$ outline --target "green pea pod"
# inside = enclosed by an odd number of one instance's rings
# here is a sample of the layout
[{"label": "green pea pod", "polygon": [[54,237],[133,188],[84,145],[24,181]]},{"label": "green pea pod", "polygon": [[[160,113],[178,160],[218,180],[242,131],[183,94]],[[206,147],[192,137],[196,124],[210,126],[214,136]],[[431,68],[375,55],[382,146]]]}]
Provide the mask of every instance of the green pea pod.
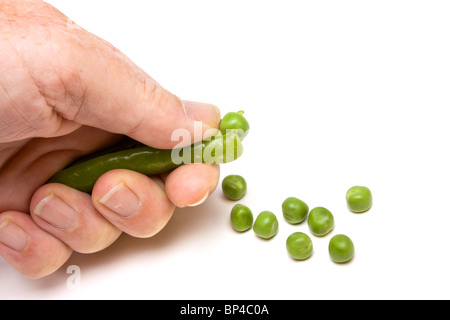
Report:
[{"label": "green pea pod", "polygon": [[83,192],[91,192],[95,183],[99,177],[110,170],[119,169],[126,169],[136,171],[149,176],[168,172],[184,164],[193,163],[221,164],[233,161],[240,157],[243,151],[243,147],[241,141],[236,133],[231,132],[224,135],[220,134],[211,138],[186,147],[175,149],[158,149],[147,146],[133,148],[100,155],[96,157],[88,156],[85,160],[81,159],[56,174],[49,179],[47,183],[60,183]]}]

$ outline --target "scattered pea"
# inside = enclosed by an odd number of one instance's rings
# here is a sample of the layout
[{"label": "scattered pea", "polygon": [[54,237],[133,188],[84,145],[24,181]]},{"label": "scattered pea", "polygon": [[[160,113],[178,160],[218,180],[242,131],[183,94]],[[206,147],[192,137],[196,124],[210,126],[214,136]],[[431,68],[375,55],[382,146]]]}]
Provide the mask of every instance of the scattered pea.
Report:
[{"label": "scattered pea", "polygon": [[242,204],[237,204],[231,209],[230,220],[233,228],[237,231],[242,232],[247,230],[251,228],[253,223],[253,215],[251,210],[246,206]]},{"label": "scattered pea", "polygon": [[269,239],[276,235],[278,231],[278,221],[274,213],[273,213],[269,211],[263,211],[257,217],[253,226],[253,229],[256,235],[260,237],[265,239]]},{"label": "scattered pea", "polygon": [[331,232],[334,228],[334,218],[331,212],[327,209],[323,207],[316,207],[310,211],[308,218],[308,225],[311,232],[313,234],[316,236],[323,236]]},{"label": "scattered pea", "polygon": [[288,237],[286,243],[286,247],[289,254],[293,259],[298,260],[303,260],[307,259],[311,256],[313,249],[313,245],[311,240],[309,236],[304,233],[300,232],[295,232]]},{"label": "scattered pea", "polygon": [[228,175],[228,176],[224,178],[222,182],[222,186],[223,194],[224,194],[226,198],[236,201],[242,199],[245,195],[247,191],[247,185],[246,181],[242,176],[238,175]]},{"label": "scattered pea", "polygon": [[349,237],[345,235],[340,234],[334,236],[329,243],[329,253],[332,260],[337,263],[343,263],[347,262],[353,258],[354,252],[354,245],[352,241]]},{"label": "scattered pea", "polygon": [[282,204],[282,209],[283,215],[287,222],[291,224],[296,224],[300,223],[305,220],[309,211],[309,208],[306,203],[299,199],[294,197],[287,197]]},{"label": "scattered pea", "polygon": [[[307,218],[309,229],[313,235],[320,237],[324,236],[331,232],[335,226],[333,214],[327,209],[323,207],[316,207],[309,211],[309,207],[301,200],[295,197],[287,197],[282,204],[282,209],[283,215],[286,221],[291,224],[299,224]],[[264,239],[269,239],[275,236],[278,232],[279,227],[277,217],[273,212],[267,211],[261,211],[253,224],[253,215],[250,209],[246,206],[242,204],[236,204],[231,211],[230,218],[232,226],[236,231],[242,232],[248,230],[253,226],[253,230],[256,235]],[[291,258],[297,260],[306,260],[312,255],[313,249],[313,245],[310,237],[306,234],[302,232],[293,232],[286,240],[286,250]],[[336,263],[345,263],[353,259],[354,253],[354,245],[351,239],[347,235],[339,234],[331,238],[328,249],[331,260]],[[354,212],[363,212],[369,210],[372,204],[372,196],[369,188],[358,186],[354,186],[347,191],[347,201],[349,209]],[[225,178],[222,184],[225,195],[230,199],[237,200],[243,197],[246,192],[246,182],[241,176],[235,175],[230,175]]]},{"label": "scattered pea", "polygon": [[361,213],[367,211],[371,208],[372,204],[372,196],[371,192],[367,187],[361,186],[354,186],[347,191],[346,197],[347,203],[349,210],[355,213]]}]

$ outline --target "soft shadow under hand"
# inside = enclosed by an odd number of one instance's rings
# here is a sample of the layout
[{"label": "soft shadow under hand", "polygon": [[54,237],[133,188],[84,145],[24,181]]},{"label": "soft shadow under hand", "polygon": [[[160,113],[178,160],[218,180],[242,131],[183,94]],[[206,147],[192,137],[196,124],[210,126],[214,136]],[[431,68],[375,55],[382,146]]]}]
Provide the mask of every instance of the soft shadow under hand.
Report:
[{"label": "soft shadow under hand", "polygon": [[62,269],[64,273],[68,265],[79,265],[85,270],[114,263],[121,260],[134,255],[138,255],[144,252],[149,254],[153,254],[161,250],[170,250],[171,247],[175,247],[179,242],[184,241],[188,238],[197,236],[201,232],[215,233],[216,229],[222,225],[223,215],[221,212],[217,212],[217,201],[221,201],[215,197],[211,197],[201,205],[197,207],[177,208],[165,228],[153,237],[144,239],[132,237],[126,234],[122,234],[120,238],[113,244],[104,250],[93,254],[86,254],[74,253]]}]

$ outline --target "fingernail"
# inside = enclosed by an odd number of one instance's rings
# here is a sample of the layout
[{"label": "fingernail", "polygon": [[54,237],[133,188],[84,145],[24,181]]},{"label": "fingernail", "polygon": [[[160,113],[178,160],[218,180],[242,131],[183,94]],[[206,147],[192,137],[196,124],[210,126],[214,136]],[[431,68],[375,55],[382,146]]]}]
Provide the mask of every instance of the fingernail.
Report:
[{"label": "fingernail", "polygon": [[208,197],[210,193],[209,189],[207,192],[202,199],[201,198],[198,202],[191,204],[186,205],[189,207],[194,207],[199,205],[206,201],[206,200]]},{"label": "fingernail", "polygon": [[70,229],[74,224],[76,220],[78,213],[70,206],[65,202],[53,194],[51,194],[45,198],[40,201],[34,210],[34,214],[36,215],[56,228],[65,230],[66,229]]},{"label": "fingernail", "polygon": [[16,251],[20,251],[24,249],[26,245],[28,240],[28,236],[23,229],[8,220],[0,224],[0,242],[11,249]]},{"label": "fingernail", "polygon": [[206,124],[212,128],[218,128],[221,117],[220,113],[220,109],[216,106],[211,104],[189,101],[184,100],[183,102],[185,109],[185,111],[188,117],[193,120],[200,121]]},{"label": "fingernail", "polygon": [[106,194],[99,200],[100,203],[117,214],[122,217],[129,217],[137,213],[142,204],[140,200],[137,195],[124,184],[120,183],[114,187]]}]

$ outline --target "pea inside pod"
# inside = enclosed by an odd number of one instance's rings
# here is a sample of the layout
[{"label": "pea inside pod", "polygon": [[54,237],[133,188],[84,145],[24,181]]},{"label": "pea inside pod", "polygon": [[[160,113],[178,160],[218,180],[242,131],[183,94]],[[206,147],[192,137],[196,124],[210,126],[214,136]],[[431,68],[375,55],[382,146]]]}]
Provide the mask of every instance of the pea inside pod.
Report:
[{"label": "pea inside pod", "polygon": [[237,112],[231,112],[225,115],[222,119],[220,125],[220,130],[224,135],[231,131],[235,131],[238,135],[241,140],[245,138],[249,131],[250,126],[248,122],[243,115],[245,111],[239,111]]}]

